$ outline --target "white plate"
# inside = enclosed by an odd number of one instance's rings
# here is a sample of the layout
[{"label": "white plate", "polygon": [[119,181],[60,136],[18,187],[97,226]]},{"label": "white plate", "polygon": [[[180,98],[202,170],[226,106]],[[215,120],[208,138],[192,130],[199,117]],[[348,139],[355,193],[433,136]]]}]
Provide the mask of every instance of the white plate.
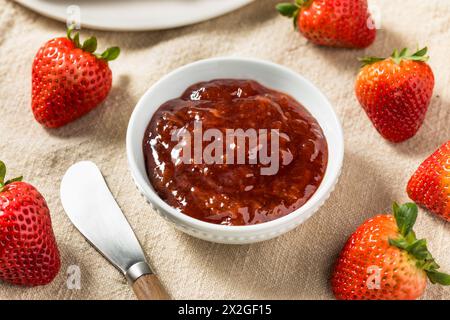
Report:
[{"label": "white plate", "polygon": [[68,9],[72,4],[80,7],[82,27],[105,30],[129,31],[155,30],[172,28],[192,24],[210,19],[219,16],[237,9],[253,1],[254,0],[17,0],[15,1],[45,16],[61,21],[66,21],[68,16]]}]

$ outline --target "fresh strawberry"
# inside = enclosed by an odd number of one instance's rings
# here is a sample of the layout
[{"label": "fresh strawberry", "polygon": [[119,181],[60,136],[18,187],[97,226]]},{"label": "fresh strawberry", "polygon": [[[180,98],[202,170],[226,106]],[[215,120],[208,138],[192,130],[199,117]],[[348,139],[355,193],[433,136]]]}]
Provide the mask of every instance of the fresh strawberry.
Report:
[{"label": "fresh strawberry", "polygon": [[100,55],[94,53],[97,47],[97,41],[95,37],[88,38],[81,46],[78,32],[72,37],[73,29],[69,28],[66,38],[58,38],[50,40],[41,47],[35,57],[32,69],[32,110],[37,121],[46,127],[53,128],[60,127],[86,114],[105,100],[111,88],[112,80],[112,73],[107,62],[117,58],[120,52],[119,48],[113,47],[108,49]]},{"label": "fresh strawberry", "polygon": [[293,18],[294,22],[294,27],[300,31],[305,37],[315,44],[320,45],[333,47],[356,48],[366,48],[374,42],[376,35],[376,28],[369,12],[367,0],[296,0],[295,3],[281,3],[276,6],[277,10],[284,16]]},{"label": "fresh strawberry", "polygon": [[14,284],[29,286],[44,285],[50,283],[58,273],[60,268],[60,257],[52,229],[49,211],[45,199],[34,187],[27,183],[21,181],[23,177],[5,181],[6,167],[0,160],[0,280]]},{"label": "fresh strawberry", "polygon": [[357,98],[375,127],[384,138],[392,142],[402,142],[414,136],[422,125],[431,100],[434,88],[434,75],[428,64],[427,47],[411,55],[406,48],[401,51],[395,50],[391,57],[386,59],[373,57],[362,58],[363,66],[357,78],[355,88]]},{"label": "fresh strawberry", "polygon": [[410,198],[418,204],[426,208],[447,221],[450,221],[450,141],[448,141],[423,162],[411,178],[407,186],[407,192]]},{"label": "fresh strawberry", "polygon": [[396,300],[417,299],[422,295],[426,287],[427,277],[434,283],[445,285],[450,285],[450,275],[445,274],[438,271],[439,267],[428,250],[425,239],[417,240],[415,234],[412,229],[417,217],[418,211],[416,204],[409,203],[401,206],[394,203],[394,215],[379,215],[363,223],[350,237],[344,247],[336,263],[332,276],[331,282],[333,293],[337,299],[354,300],[368,299],[373,300]]}]

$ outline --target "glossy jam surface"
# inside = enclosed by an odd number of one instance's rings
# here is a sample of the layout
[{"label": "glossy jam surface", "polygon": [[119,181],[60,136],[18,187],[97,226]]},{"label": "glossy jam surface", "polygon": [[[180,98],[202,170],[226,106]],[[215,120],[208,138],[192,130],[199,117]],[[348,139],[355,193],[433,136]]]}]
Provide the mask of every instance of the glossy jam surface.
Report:
[{"label": "glossy jam surface", "polygon": [[[324,176],[328,160],[328,149],[326,139],[318,123],[302,105],[290,96],[267,88],[252,80],[221,79],[196,84],[188,88],[181,97],[164,103],[156,112],[148,126],[143,141],[143,149],[148,177],[154,188],[162,199],[185,214],[200,220],[216,224],[231,225],[251,225],[265,222],[282,217],[301,207],[317,190]],[[225,137],[227,129],[257,129],[266,129],[269,133],[264,137],[269,143],[268,155],[272,149],[270,142],[272,138],[271,130],[278,130],[279,150],[279,170],[273,175],[262,174],[261,169],[270,165],[260,163],[250,164],[250,143],[245,148],[246,160],[245,164],[227,164],[226,158],[222,164],[194,161],[194,150],[189,162],[178,160],[173,151],[179,142],[173,139],[174,130],[184,129],[194,137],[194,126],[201,120],[203,133],[209,129],[218,129]],[[201,145],[204,149],[210,142],[201,141]],[[227,148],[227,140],[223,138],[223,148]]]}]

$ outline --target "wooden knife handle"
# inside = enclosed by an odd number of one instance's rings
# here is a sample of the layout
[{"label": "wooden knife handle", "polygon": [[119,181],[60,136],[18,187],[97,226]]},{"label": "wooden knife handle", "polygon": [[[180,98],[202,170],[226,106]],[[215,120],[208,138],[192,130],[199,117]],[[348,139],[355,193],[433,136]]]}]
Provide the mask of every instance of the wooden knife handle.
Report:
[{"label": "wooden knife handle", "polygon": [[169,300],[171,299],[159,280],[156,275],[152,274],[147,274],[140,277],[132,284],[132,288],[135,294],[139,300]]}]

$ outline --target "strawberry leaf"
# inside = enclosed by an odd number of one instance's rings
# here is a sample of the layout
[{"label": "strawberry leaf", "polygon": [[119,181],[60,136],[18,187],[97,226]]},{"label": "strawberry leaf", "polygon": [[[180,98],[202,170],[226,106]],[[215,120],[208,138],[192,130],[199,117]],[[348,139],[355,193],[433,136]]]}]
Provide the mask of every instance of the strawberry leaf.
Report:
[{"label": "strawberry leaf", "polygon": [[73,40],[72,35],[73,30],[74,32],[75,26],[73,23],[72,25],[70,25],[67,29],[67,34],[66,34],[68,39]]},{"label": "strawberry leaf", "polygon": [[362,63],[361,68],[375,63],[378,62],[385,60],[385,58],[376,57],[372,57],[370,56],[368,57],[362,57],[358,58],[358,62],[359,61]]},{"label": "strawberry leaf", "polygon": [[297,13],[300,7],[295,4],[291,3],[279,3],[281,4],[277,4],[276,7],[277,11],[283,16],[293,18]]},{"label": "strawberry leaf", "polygon": [[[429,57],[425,54],[427,54],[428,48],[426,47],[420,50],[411,55],[408,48],[404,48],[400,51],[397,49],[395,49],[390,57],[394,63],[399,64],[404,60],[409,60],[413,61],[424,62],[428,61]],[[365,57],[357,59],[362,62],[362,67],[381,61],[385,60],[385,58],[373,57]]]},{"label": "strawberry leaf", "polygon": [[406,56],[408,52],[408,48],[404,48],[404,50],[403,48],[399,55],[400,56]]},{"label": "strawberry leaf", "polygon": [[398,239],[388,239],[390,245],[393,246],[394,246],[400,249],[406,250],[408,248],[409,244],[403,237],[399,237]]},{"label": "strawberry leaf", "polygon": [[394,50],[393,54],[391,56],[392,60],[397,64],[399,64],[404,60],[406,60],[424,62],[428,61],[429,57],[429,56],[426,55],[429,48],[425,47],[412,54],[410,54],[408,49],[404,48],[401,52],[398,52],[398,50]]},{"label": "strawberry leaf", "polygon": [[297,29],[298,25],[298,17],[300,13],[300,6],[303,5],[303,1],[299,0],[296,0],[296,4],[290,3],[281,3],[276,6],[277,11],[282,15],[286,17],[293,18],[293,21],[294,29]]},{"label": "strawberry leaf", "polygon": [[[397,239],[387,239],[390,245],[406,251],[411,256],[415,258],[417,267],[425,271],[428,277],[432,283],[436,283],[444,285],[450,285],[450,275],[436,271],[441,267],[436,262],[428,249],[426,240],[424,239],[417,240],[415,233],[412,229],[416,221],[418,213],[417,205],[413,203],[408,203],[401,205],[401,206],[394,202],[393,207],[393,212],[400,234]],[[407,50],[402,50],[402,52],[394,52],[393,56],[399,56],[402,54],[407,54]]]},{"label": "strawberry leaf", "polygon": [[81,49],[88,52],[93,53],[96,51],[97,47],[97,41],[96,37],[91,37],[86,40],[85,40]]},{"label": "strawberry leaf", "polygon": [[431,271],[439,269],[441,267],[435,262],[434,258],[433,260],[425,261],[418,261],[416,265],[421,269],[428,271],[427,270]]},{"label": "strawberry leaf", "polygon": [[450,285],[450,275],[433,270],[434,271],[426,271],[428,277],[433,284],[437,284],[446,285],[446,286]]},{"label": "strawberry leaf", "polygon": [[286,17],[293,18],[294,29],[298,29],[298,21],[300,13],[302,9],[303,8],[309,6],[312,2],[314,0],[295,0],[295,2],[293,3],[280,3],[276,5],[276,8],[278,12],[282,15]]},{"label": "strawberry leaf", "polygon": [[305,7],[310,5],[310,2],[311,4],[313,0],[295,0],[295,4],[299,7]]},{"label": "strawberry leaf", "polygon": [[73,39],[73,43],[74,42],[76,47],[79,48],[81,48],[80,40],[79,38],[80,36],[78,32],[77,32],[74,37]]},{"label": "strawberry leaf", "polygon": [[110,61],[114,60],[119,56],[120,52],[120,48],[118,47],[111,47],[104,51],[99,57],[100,58],[107,61]]},{"label": "strawberry leaf", "polygon": [[6,167],[5,163],[0,160],[0,185],[1,187],[4,183],[4,181],[6,174]]},{"label": "strawberry leaf", "polygon": [[401,235],[405,237],[411,232],[414,225],[416,221],[418,213],[418,209],[416,204],[412,203],[407,203],[400,206],[397,203],[393,203],[393,211],[395,219]]},{"label": "strawberry leaf", "polygon": [[23,180],[23,176],[19,176],[21,177],[15,177],[17,178],[10,179],[5,182],[5,185],[15,182],[18,182]]},{"label": "strawberry leaf", "polygon": [[434,260],[431,254],[428,250],[426,241],[425,239],[421,239],[416,241],[409,245],[406,249],[409,253],[419,260],[423,260],[427,261],[430,260]]},{"label": "strawberry leaf", "polygon": [[420,57],[424,57],[426,54],[428,50],[427,46],[426,48],[425,46],[424,48],[418,51],[411,56]]},{"label": "strawberry leaf", "polygon": [[417,240],[415,232],[412,229],[407,236],[405,238],[406,241],[411,244],[412,243],[416,241]]},{"label": "strawberry leaf", "polygon": [[8,180],[5,183],[6,170],[6,166],[4,162],[0,160],[0,192],[2,192],[5,186],[13,182],[20,181],[22,180],[22,177],[20,177]]},{"label": "strawberry leaf", "polygon": [[300,12],[298,11],[296,15],[295,13],[293,20],[293,24],[294,30],[297,30],[298,28],[298,17]]},{"label": "strawberry leaf", "polygon": [[76,32],[74,36],[72,34],[76,26],[72,25],[67,28],[67,38],[74,42],[76,47],[81,49],[84,51],[94,54],[97,58],[102,59],[106,61],[110,61],[114,60],[118,57],[120,53],[120,49],[117,47],[111,47],[106,50],[101,54],[96,54],[95,52],[97,49],[97,39],[93,36],[84,41],[82,45],[81,45],[79,32]]}]

